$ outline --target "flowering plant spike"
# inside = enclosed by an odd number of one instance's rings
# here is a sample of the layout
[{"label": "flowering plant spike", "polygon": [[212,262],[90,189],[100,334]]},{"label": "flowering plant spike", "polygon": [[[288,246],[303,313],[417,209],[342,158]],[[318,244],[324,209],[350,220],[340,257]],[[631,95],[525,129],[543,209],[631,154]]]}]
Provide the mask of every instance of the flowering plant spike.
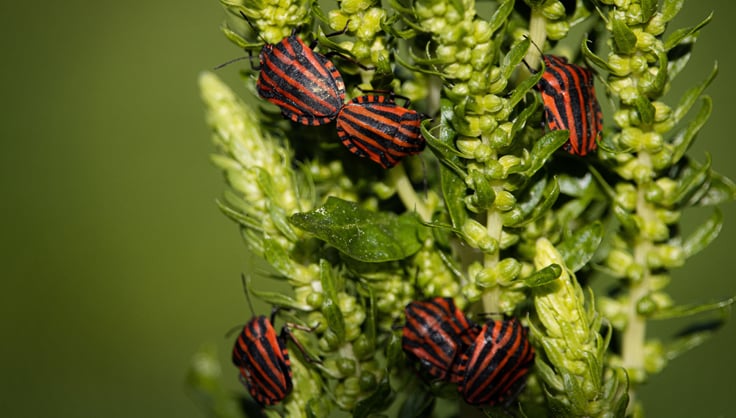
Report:
[{"label": "flowering plant spike", "polygon": [[[297,124],[257,94],[258,66],[243,65],[243,82],[254,95],[239,97],[215,75],[207,71],[198,78],[216,151],[211,160],[223,173],[227,186],[217,205],[240,229],[248,252],[271,266],[268,274],[250,271],[249,293],[277,309],[272,327],[290,323],[291,338],[250,344],[290,368],[282,368],[280,377],[289,377],[289,388],[263,398],[260,386],[273,371],[255,361],[246,364],[253,376],[235,395],[224,389],[226,379],[237,382],[240,370],[215,357],[211,348],[196,354],[188,381],[214,416],[329,417],[464,415],[642,417],[647,405],[636,396],[638,388],[676,356],[706,340],[712,329],[691,331],[666,340],[653,340],[646,326],[653,320],[710,314],[721,323],[727,315],[718,315],[734,302],[728,295],[719,302],[678,304],[667,294],[670,273],[714,241],[723,225],[719,206],[736,198],[736,184],[716,172],[708,158],[688,154],[714,105],[705,93],[718,68],[671,104],[662,98],[690,58],[698,59],[694,46],[711,15],[687,28],[665,30],[681,8],[691,7],[683,1],[624,1],[497,0],[477,4],[473,0],[344,0],[328,11],[314,2],[221,0],[227,15],[223,31],[239,47],[258,55],[264,44],[276,44],[294,35],[328,61],[329,74],[344,83],[344,102],[335,102],[330,116],[317,123]],[[572,67],[557,66],[559,80],[586,80],[572,90],[559,86],[545,96],[539,90],[543,56],[564,57]],[[303,83],[289,77],[289,94],[343,98],[342,85],[335,91],[320,92],[319,71],[305,71]],[[369,105],[354,110],[350,104],[405,96],[412,105],[392,112],[412,117],[400,123]],[[689,236],[680,236],[679,222],[692,206],[713,207],[712,216]],[[453,313],[406,318],[419,301],[441,300]],[[565,107],[565,123],[545,124],[545,106]],[[421,325],[419,337],[401,342],[405,324]],[[501,332],[489,324],[513,324],[513,333]],[[441,319],[462,320],[451,333]],[[570,29],[584,22],[588,35]],[[597,102],[612,104],[600,115]],[[349,146],[370,145],[362,154]],[[576,110],[589,109],[590,115],[576,115]],[[615,292],[594,292],[590,285]],[[494,353],[487,363],[480,353]],[[236,276],[232,291],[240,291]],[[591,76],[601,83],[593,89]]]}]

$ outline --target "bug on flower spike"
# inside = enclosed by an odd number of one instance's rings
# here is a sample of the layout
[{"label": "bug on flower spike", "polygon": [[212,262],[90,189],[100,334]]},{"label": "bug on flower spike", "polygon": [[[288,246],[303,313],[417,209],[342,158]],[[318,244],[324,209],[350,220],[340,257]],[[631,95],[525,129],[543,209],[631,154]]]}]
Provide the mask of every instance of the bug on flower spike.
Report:
[{"label": "bug on flower spike", "polygon": [[570,63],[564,58],[551,55],[543,55],[543,60],[546,68],[537,86],[543,100],[546,122],[550,130],[569,130],[569,141],[563,146],[566,151],[574,155],[584,156],[596,149],[598,137],[602,130],[602,113],[595,93],[593,75],[589,69]]},{"label": "bug on flower spike", "polygon": [[338,136],[351,153],[369,159],[387,169],[392,167],[401,161],[404,157],[422,152],[426,144],[420,130],[422,117],[416,111],[397,105],[394,99],[395,95],[368,95],[356,97],[342,108],[337,117],[337,126]]},{"label": "bug on flower spike", "polygon": [[508,402],[514,398],[523,386],[527,375],[533,363],[534,351],[527,338],[527,331],[516,318],[506,321],[495,321],[491,320],[484,324],[473,343],[461,357],[458,371],[462,378],[458,386],[458,391],[466,402],[470,404],[491,406]]},{"label": "bug on flower spike", "polygon": [[435,298],[424,301],[415,301],[406,306],[405,311],[406,322],[402,330],[402,348],[409,358],[417,362],[421,371],[430,377],[457,383],[460,377],[457,371],[458,362],[461,354],[472,344],[479,332],[479,327],[467,319],[462,311],[458,310],[452,298]]}]

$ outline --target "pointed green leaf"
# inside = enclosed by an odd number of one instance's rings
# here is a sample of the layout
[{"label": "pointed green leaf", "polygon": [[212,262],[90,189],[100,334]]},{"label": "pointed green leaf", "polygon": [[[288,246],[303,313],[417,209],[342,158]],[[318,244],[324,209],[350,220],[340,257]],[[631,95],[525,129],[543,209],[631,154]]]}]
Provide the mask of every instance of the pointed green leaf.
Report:
[{"label": "pointed green leaf", "polygon": [[504,0],[498,7],[492,16],[490,20],[490,24],[491,32],[494,33],[507,23],[510,15],[514,8],[514,0]]},{"label": "pointed green leaf", "polygon": [[718,64],[717,61],[714,65],[713,69],[706,79],[702,82],[689,90],[683,95],[677,107],[672,114],[672,123],[675,124],[679,123],[689,111],[703,92],[715,78],[718,72]]},{"label": "pointed green leaf", "polygon": [[710,218],[702,225],[695,230],[684,242],[682,247],[688,259],[708,246],[719,234],[722,228],[723,222],[723,216],[720,210],[716,208]]},{"label": "pointed green leaf", "polygon": [[335,273],[329,263],[325,260],[320,260],[320,278],[322,287],[322,291],[324,296],[321,311],[325,318],[328,326],[335,334],[339,342],[343,342],[345,338],[345,325],[343,315],[339,308],[338,294]]},{"label": "pointed green leaf", "polygon": [[657,11],[658,1],[656,0],[641,0],[641,22],[644,23],[648,22],[651,18]]},{"label": "pointed green leaf", "polygon": [[300,303],[293,298],[284,294],[285,293],[255,290],[251,285],[249,280],[246,285],[249,293],[250,293],[271,305],[308,312],[314,310],[308,305]]},{"label": "pointed green leaf", "polygon": [[512,108],[516,106],[526,95],[539,81],[543,75],[543,71],[538,71],[534,74],[533,74],[528,78],[524,80],[516,86],[508,100],[508,105]]},{"label": "pointed green leaf", "polygon": [[701,206],[713,206],[736,200],[736,184],[728,178],[710,169],[710,183],[707,191],[694,202],[691,203]]},{"label": "pointed green leaf", "polygon": [[637,38],[628,26],[626,22],[622,19],[617,18],[617,14],[611,18],[613,41],[614,39],[614,50],[617,54],[624,55],[629,55],[635,51]]},{"label": "pointed green leaf", "polygon": [[527,197],[528,200],[518,202],[518,210],[506,212],[502,216],[505,226],[516,227],[522,226],[534,221],[545,214],[555,203],[559,194],[559,185],[555,176],[549,181],[546,179],[539,181],[533,185]]},{"label": "pointed green leaf", "polygon": [[509,79],[514,71],[524,58],[530,46],[530,41],[527,37],[524,40],[514,45],[510,51],[504,56],[502,66],[502,78]]},{"label": "pointed green leaf", "polygon": [[542,269],[535,272],[531,275],[523,280],[528,287],[537,287],[545,285],[553,282],[559,278],[562,272],[562,267],[557,264],[550,264]]},{"label": "pointed green leaf", "polygon": [[603,229],[600,222],[594,222],[579,229],[572,235],[556,246],[559,251],[565,260],[565,264],[572,272],[576,272],[586,265],[592,258],[601,243],[603,236]]},{"label": "pointed green leaf", "polygon": [[402,405],[398,415],[399,418],[419,418],[432,416],[432,410],[434,409],[436,397],[423,386],[417,384],[408,395],[406,399]]},{"label": "pointed green leaf", "polygon": [[301,229],[311,233],[351,257],[364,262],[383,262],[403,259],[417,252],[422,247],[418,237],[420,223],[413,213],[406,213],[399,216],[388,212],[374,212],[361,208],[358,204],[330,196],[325,205],[312,211],[293,214],[289,219],[291,223]]},{"label": "pointed green leaf", "polygon": [[677,178],[678,184],[678,189],[671,199],[662,202],[668,205],[678,205],[681,207],[685,207],[693,201],[697,201],[701,193],[705,192],[707,188],[706,184],[709,178],[709,174],[711,163],[710,155],[706,154],[706,161],[702,166],[688,159],[687,163],[687,167],[680,172]]},{"label": "pointed green leaf", "polygon": [[216,202],[220,210],[228,217],[245,228],[256,230],[262,230],[262,224],[256,220],[252,217],[244,214],[238,211],[229,205],[219,200],[216,201]]},{"label": "pointed green leaf", "polygon": [[286,251],[277,240],[270,238],[264,237],[263,242],[264,253],[263,255],[266,260],[276,271],[290,279],[297,279],[297,273],[287,252]]},{"label": "pointed green leaf", "polygon": [[640,96],[635,99],[633,104],[636,109],[643,124],[650,125],[654,122],[655,111],[654,107],[646,97]]},{"label": "pointed green leaf", "polygon": [[372,415],[373,413],[385,410],[391,403],[393,399],[392,391],[387,378],[384,378],[378,385],[378,387],[373,394],[358,403],[353,412],[353,418],[366,418]]},{"label": "pointed green leaf", "polygon": [[591,63],[595,66],[602,69],[606,70],[608,72],[613,72],[607,61],[601,58],[594,53],[589,49],[588,44],[589,40],[588,40],[587,35],[582,41],[581,45],[581,49],[585,58]]},{"label": "pointed green leaf", "polygon": [[467,187],[463,179],[452,170],[441,164],[440,167],[441,185],[446,207],[452,221],[453,226],[457,228],[464,224],[468,217],[468,213],[465,207],[464,203]]},{"label": "pointed green leaf", "polygon": [[632,214],[627,211],[619,205],[615,205],[613,208],[614,215],[621,225],[625,231],[629,234],[634,235],[638,234],[639,228],[635,220],[633,219]]},{"label": "pointed green leaf", "polygon": [[661,320],[688,317],[693,316],[697,314],[722,310],[730,309],[736,300],[736,298],[732,297],[727,299],[707,304],[693,305],[685,305],[675,306],[665,309],[659,310],[649,317],[652,319]]},{"label": "pointed green leaf", "polygon": [[664,43],[664,50],[667,51],[671,50],[673,48],[686,38],[693,35],[710,22],[713,16],[713,12],[711,12],[705,19],[698,24],[694,26],[689,28],[685,28],[677,30],[668,36]]},{"label": "pointed green leaf", "polygon": [[268,203],[269,214],[273,224],[276,228],[285,238],[291,242],[295,242],[299,239],[292,227],[288,222],[287,217],[284,210],[280,207],[275,204]]},{"label": "pointed green leaf", "polygon": [[529,167],[525,173],[527,177],[531,177],[541,168],[547,163],[553,153],[568,141],[569,137],[569,131],[565,130],[555,130],[549,132],[534,143],[529,158]]},{"label": "pointed green leaf", "polygon": [[518,133],[522,131],[526,124],[529,118],[536,114],[538,108],[540,104],[539,96],[535,94],[530,96],[532,98],[530,102],[526,103],[519,114],[516,118],[514,118],[512,127],[509,133],[509,137],[515,138]]},{"label": "pointed green leaf", "polygon": [[678,14],[681,9],[683,5],[685,0],[664,0],[661,8],[662,18],[665,23],[670,21]]},{"label": "pointed green leaf", "polygon": [[688,125],[685,129],[680,131],[672,141],[674,148],[672,159],[673,163],[678,161],[683,157],[695,138],[697,134],[710,117],[712,110],[712,99],[708,96],[701,96],[703,105],[695,118]]},{"label": "pointed green leaf", "polygon": [[[664,90],[668,79],[668,61],[666,53],[658,53],[658,71],[656,76],[649,86],[645,89],[644,93],[648,95],[650,98],[655,99],[659,98]],[[652,108],[652,120],[654,112]]]}]

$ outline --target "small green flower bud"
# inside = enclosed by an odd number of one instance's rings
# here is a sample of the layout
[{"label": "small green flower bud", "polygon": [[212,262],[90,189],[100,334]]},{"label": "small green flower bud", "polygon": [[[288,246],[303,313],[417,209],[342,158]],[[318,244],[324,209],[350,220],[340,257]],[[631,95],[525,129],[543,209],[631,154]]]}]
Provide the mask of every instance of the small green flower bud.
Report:
[{"label": "small green flower bud", "polygon": [[658,219],[654,219],[650,218],[643,222],[641,230],[641,235],[652,241],[656,241],[655,242],[667,240],[669,237],[669,230],[666,224],[662,222]]},{"label": "small green flower bud", "polygon": [[374,355],[375,345],[371,343],[365,335],[366,334],[362,334],[357,337],[353,343],[353,350],[355,354],[358,359],[370,359]]},{"label": "small green flower bud", "polygon": [[339,358],[336,362],[337,371],[338,370],[342,376],[353,376],[356,371],[356,364],[355,360],[347,358]]},{"label": "small green flower bud", "polygon": [[664,348],[659,340],[651,340],[646,343],[644,347],[645,353],[645,358],[644,367],[646,371],[653,374],[658,373],[666,366],[667,360]]},{"label": "small green flower bud", "polygon": [[630,65],[631,71],[635,74],[642,74],[649,69],[648,63],[645,57],[638,55],[630,57]]},{"label": "small green flower bud", "polygon": [[485,112],[494,113],[500,110],[504,106],[505,102],[503,99],[493,94],[488,94],[481,98],[480,104]]},{"label": "small green flower bud", "polygon": [[318,342],[321,350],[325,352],[330,352],[335,350],[340,346],[340,341],[336,333],[331,329],[327,328],[323,334],[322,338]]},{"label": "small green flower bud", "polygon": [[640,30],[636,30],[635,32],[637,39],[636,48],[642,51],[652,51],[657,47],[661,48],[661,44],[655,36],[649,33]]},{"label": "small green flower bud", "polygon": [[316,309],[321,308],[322,304],[324,300],[323,294],[319,292],[311,292],[307,295],[306,299],[306,303],[311,307]]},{"label": "small green flower bud", "polygon": [[495,199],[493,203],[496,208],[502,211],[507,211],[512,209],[516,203],[515,196],[511,193],[505,190],[501,190],[496,193]]},{"label": "small green flower bud", "polygon": [[632,125],[631,118],[631,111],[628,109],[619,109],[614,114],[614,120],[618,127],[623,128],[628,127]]},{"label": "small green flower bud", "polygon": [[671,144],[665,144],[660,151],[652,155],[651,161],[652,165],[655,170],[662,170],[672,166],[673,149]]},{"label": "small green flower bud", "polygon": [[633,282],[640,282],[644,278],[645,274],[645,267],[638,264],[631,263],[626,270],[626,276]]},{"label": "small green flower bud", "polygon": [[505,286],[511,285],[509,284],[516,279],[521,271],[521,265],[516,259],[512,258],[505,258],[498,263],[494,268],[494,273],[500,285]]},{"label": "small green flower bud", "polygon": [[635,187],[631,184],[627,183],[616,183],[615,189],[616,203],[620,206],[628,211],[632,212],[636,209],[637,199],[637,191]]},{"label": "small green flower bud", "polygon": [[560,40],[566,36],[570,29],[570,24],[566,21],[557,21],[553,22],[549,22],[546,27],[547,36],[552,40]]},{"label": "small green flower bud", "polygon": [[496,276],[494,270],[491,268],[483,268],[475,277],[475,281],[477,286],[483,288],[488,288],[496,286]]},{"label": "small green flower bud", "polygon": [[378,384],[375,374],[368,372],[362,372],[359,378],[359,384],[360,388],[363,393],[370,392],[374,391]]},{"label": "small green flower bud", "polygon": [[350,14],[355,14],[359,12],[367,9],[372,6],[373,3],[372,0],[343,0],[340,5],[341,10],[345,13]]},{"label": "small green flower bud", "polygon": [[544,6],[542,10],[542,15],[546,18],[550,20],[557,20],[565,18],[565,14],[566,12],[564,7],[562,3],[558,1],[551,2],[547,2]]},{"label": "small green flower bud", "polygon": [[666,29],[666,23],[663,16],[661,12],[656,12],[650,19],[644,30],[653,36],[658,36],[662,34]]},{"label": "small green flower bud", "polygon": [[457,139],[455,143],[458,150],[462,153],[466,155],[475,155],[478,149],[482,143],[480,138],[476,137],[472,137],[462,136]]},{"label": "small green flower bud", "polygon": [[457,53],[457,47],[454,45],[442,45],[437,48],[435,52],[438,59],[444,62],[453,62]]},{"label": "small green flower bud", "polygon": [[677,210],[657,209],[656,214],[657,218],[662,222],[668,225],[672,225],[679,221],[682,213],[681,211]]},{"label": "small green flower bud", "polygon": [[648,294],[637,301],[636,306],[637,314],[647,317],[653,314],[657,309],[656,304]]},{"label": "small green flower bud", "polygon": [[325,318],[321,312],[317,311],[313,311],[308,314],[307,319],[307,324],[310,328],[314,328],[314,332],[318,334],[322,333],[326,331],[328,326]]},{"label": "small green flower bud", "polygon": [[628,75],[631,71],[630,58],[611,53],[608,57],[608,64],[613,74],[619,77],[624,77]]},{"label": "small green flower bud", "polygon": [[360,384],[360,380],[357,376],[352,376],[345,379],[343,383],[344,385],[344,393],[345,395],[354,397],[360,395],[361,391]]},{"label": "small green flower bud", "polygon": [[462,82],[457,82],[452,86],[451,90],[451,94],[457,97],[461,97],[470,95],[469,94],[469,89],[467,84]]}]

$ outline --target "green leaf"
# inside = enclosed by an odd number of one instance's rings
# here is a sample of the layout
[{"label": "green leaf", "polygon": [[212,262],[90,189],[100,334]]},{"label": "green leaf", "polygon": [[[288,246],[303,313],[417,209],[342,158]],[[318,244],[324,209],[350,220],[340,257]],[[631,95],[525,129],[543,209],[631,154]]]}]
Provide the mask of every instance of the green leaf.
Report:
[{"label": "green leaf", "polygon": [[343,315],[339,308],[338,294],[335,273],[327,260],[320,260],[320,275],[322,290],[324,296],[321,311],[325,318],[328,326],[335,334],[340,343],[344,341],[345,337],[345,325]]},{"label": "green leaf", "polygon": [[375,392],[368,397],[357,404],[353,412],[353,418],[367,418],[373,413],[385,410],[391,403],[393,397],[391,388],[388,381],[388,378],[384,378],[379,384]]},{"label": "green leaf", "polygon": [[229,218],[244,227],[249,229],[258,230],[262,230],[262,223],[257,221],[256,219],[250,216],[245,215],[229,205],[225,203],[218,199],[216,202],[220,210]]},{"label": "green leaf", "polygon": [[647,125],[651,125],[654,121],[655,111],[654,107],[651,103],[645,96],[640,96],[635,99],[633,104],[636,109],[643,124]]},{"label": "green leaf", "polygon": [[706,79],[702,82],[689,90],[684,94],[680,100],[680,102],[672,115],[672,123],[675,124],[679,123],[689,111],[703,92],[715,78],[718,72],[718,65],[717,61],[714,65],[713,69]]},{"label": "green leaf", "polygon": [[391,370],[392,368],[405,363],[405,359],[402,347],[402,338],[396,335],[396,333],[391,333],[389,337],[388,343],[386,345],[386,357],[388,369]]},{"label": "green leaf", "polygon": [[515,138],[520,131],[525,127],[527,122],[529,118],[536,114],[538,108],[540,104],[540,100],[538,95],[531,95],[532,99],[531,102],[526,103],[519,114],[516,118],[514,118],[512,127],[509,133],[509,137]]},{"label": "green leaf", "polygon": [[514,45],[508,53],[504,56],[502,66],[502,78],[509,79],[514,71],[524,58],[530,46],[530,41],[527,37],[524,40]]},{"label": "green leaf", "polygon": [[525,200],[519,201],[517,209],[504,213],[502,216],[505,226],[516,227],[522,226],[534,221],[545,214],[554,204],[559,194],[559,185],[555,176],[549,181],[545,178],[535,183],[530,189]]},{"label": "green leaf", "polygon": [[525,172],[526,176],[531,177],[549,161],[549,159],[553,153],[568,141],[569,137],[569,131],[565,130],[555,130],[549,132],[534,143],[529,158],[528,168]]},{"label": "green leaf", "polygon": [[556,246],[565,261],[565,265],[573,272],[578,271],[590,261],[596,252],[603,238],[603,229],[600,222],[594,222],[579,229],[572,235]]},{"label": "green leaf", "polygon": [[508,100],[508,105],[512,108],[516,106],[526,95],[535,85],[537,85],[543,74],[543,71],[538,71],[530,77],[520,82],[511,94]]},{"label": "green leaf", "polygon": [[298,274],[289,255],[277,240],[268,237],[264,237],[263,240],[264,257],[266,260],[276,271],[290,279],[294,280],[298,279]]},{"label": "green leaf", "polygon": [[440,165],[441,185],[446,207],[452,221],[452,224],[456,229],[465,224],[468,217],[468,213],[465,207],[464,200],[466,196],[467,187],[463,179],[455,172],[444,165]]},{"label": "green leaf", "polygon": [[661,9],[662,18],[665,23],[670,21],[678,14],[681,9],[683,5],[685,0],[664,0]]},{"label": "green leaf", "polygon": [[672,161],[674,163],[678,161],[683,157],[695,138],[697,134],[710,117],[713,108],[712,99],[708,96],[701,96],[703,105],[695,118],[688,125],[685,129],[679,131],[672,141],[672,145],[674,146]]},{"label": "green leaf", "polygon": [[581,46],[581,50],[583,54],[593,65],[597,67],[605,70],[608,72],[613,72],[607,61],[601,58],[591,51],[588,46],[588,40],[587,35],[582,41]]},{"label": "green leaf", "polygon": [[288,222],[287,217],[285,212],[282,208],[275,204],[268,202],[269,215],[273,223],[276,228],[285,238],[291,242],[295,242],[299,239],[296,233]]},{"label": "green leaf", "polygon": [[732,297],[727,299],[707,304],[693,305],[685,305],[675,306],[665,309],[659,310],[649,317],[652,319],[661,320],[688,317],[693,316],[697,314],[729,309],[736,300],[736,298]]},{"label": "green leaf", "polygon": [[562,272],[562,267],[557,264],[550,264],[542,269],[535,272],[531,275],[523,280],[528,287],[537,287],[545,285],[553,282],[559,278]]},{"label": "green leaf", "polygon": [[690,160],[687,161],[687,166],[679,174],[677,178],[678,182],[678,189],[671,199],[662,202],[667,205],[678,205],[682,208],[692,204],[693,201],[697,201],[707,190],[711,163],[711,158],[709,154],[706,154],[706,161],[702,166]]},{"label": "green leaf", "polygon": [[656,0],[641,0],[641,22],[644,23],[648,22],[651,18],[657,11],[658,1]]},{"label": "green leaf", "polygon": [[[667,55],[663,53],[658,54],[658,59],[659,65],[657,75],[644,92],[651,98],[656,99],[660,97],[666,85],[668,77],[668,62]],[[651,118],[653,121],[653,115],[654,111],[652,108],[652,114]]]},{"label": "green leaf", "polygon": [[686,239],[682,245],[683,250],[686,254],[686,258],[689,258],[696,254],[708,246],[719,234],[722,228],[723,222],[723,216],[720,210],[716,208],[711,216],[704,224],[699,227]]},{"label": "green leaf", "polygon": [[637,38],[635,34],[630,29],[625,21],[616,17],[619,15],[614,15],[611,21],[612,25],[612,32],[614,43],[614,50],[617,54],[624,55],[629,55],[635,51]]},{"label": "green leaf", "polygon": [[634,236],[638,234],[639,228],[631,213],[630,213],[620,206],[618,205],[613,205],[613,211],[614,215],[621,225],[624,230],[630,235]]},{"label": "green leaf", "polygon": [[491,32],[494,33],[498,30],[509,21],[509,17],[514,8],[514,0],[504,0],[498,7],[492,16],[490,20],[490,24]]},{"label": "green leaf", "polygon": [[710,169],[710,181],[709,186],[706,192],[698,198],[698,200],[692,203],[699,206],[713,206],[736,200],[736,184],[728,178]]},{"label": "green leaf", "polygon": [[246,283],[246,285],[248,292],[271,305],[308,312],[314,310],[308,305],[299,303],[298,301],[291,297],[279,292],[260,291],[253,288],[249,279]]},{"label": "green leaf", "polygon": [[711,12],[705,19],[698,24],[692,27],[688,28],[678,29],[668,36],[664,43],[664,50],[668,51],[675,47],[682,41],[688,37],[694,34],[711,21],[713,16],[713,12]]},{"label": "green leaf", "polygon": [[402,405],[398,415],[399,418],[419,418],[432,416],[432,410],[434,409],[436,397],[430,392],[426,390],[424,386],[418,385],[411,391]]},{"label": "green leaf", "polygon": [[303,230],[313,234],[348,256],[364,262],[384,262],[404,259],[417,252],[422,247],[418,235],[421,224],[414,213],[406,213],[399,216],[388,212],[374,212],[361,208],[358,204],[330,196],[325,205],[312,211],[293,214],[289,219],[292,224]]}]

